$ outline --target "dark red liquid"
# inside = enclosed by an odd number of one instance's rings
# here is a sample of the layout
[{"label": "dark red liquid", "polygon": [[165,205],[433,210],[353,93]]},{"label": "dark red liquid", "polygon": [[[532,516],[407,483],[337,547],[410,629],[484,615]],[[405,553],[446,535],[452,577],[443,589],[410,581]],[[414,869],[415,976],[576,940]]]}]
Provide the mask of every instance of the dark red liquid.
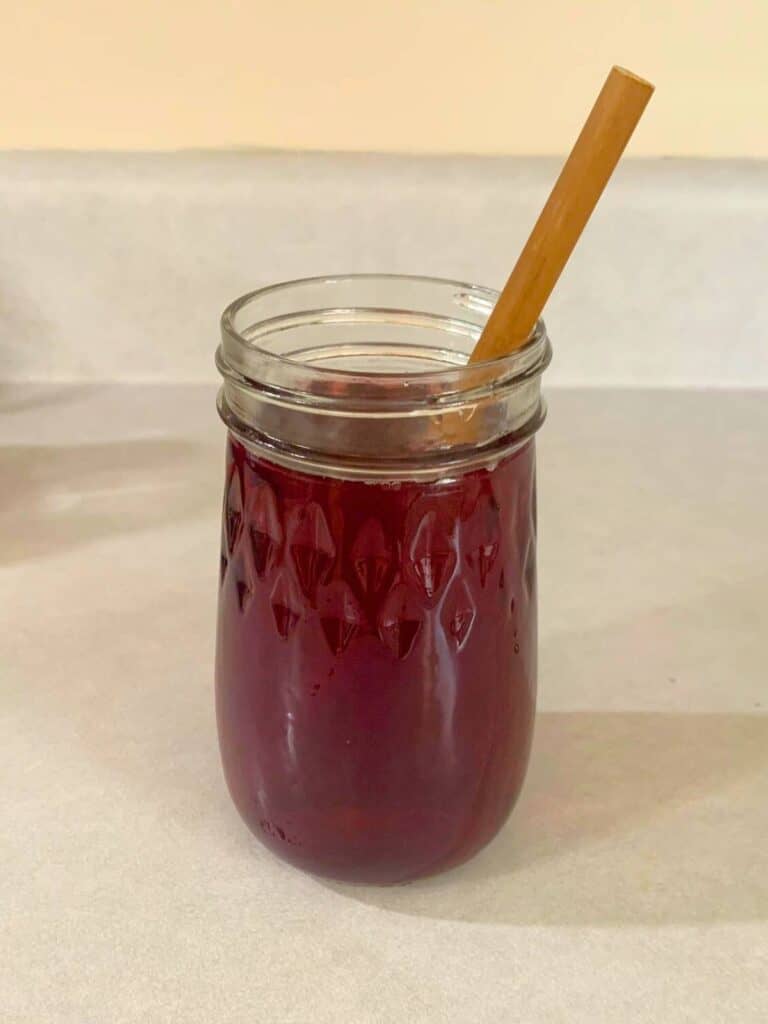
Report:
[{"label": "dark red liquid", "polygon": [[364,483],[303,474],[260,460],[230,438],[227,461],[217,662],[217,714],[225,774],[234,802],[253,832],[278,855],[309,871],[346,880],[391,883],[437,872],[467,859],[494,836],[507,817],[522,784],[529,753],[534,712],[536,663],[534,445],[531,441],[490,471],[478,470],[445,482]]}]

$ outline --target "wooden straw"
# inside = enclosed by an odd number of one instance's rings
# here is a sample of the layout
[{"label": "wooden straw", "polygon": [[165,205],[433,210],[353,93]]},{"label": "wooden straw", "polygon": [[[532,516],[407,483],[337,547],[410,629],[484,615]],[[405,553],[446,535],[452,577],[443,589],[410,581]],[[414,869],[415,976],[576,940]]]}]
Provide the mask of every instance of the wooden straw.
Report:
[{"label": "wooden straw", "polygon": [[622,68],[613,66],[553,189],[471,355],[470,362],[493,359],[518,349],[527,341],[545,304],[635,128],[655,88],[650,83]]}]

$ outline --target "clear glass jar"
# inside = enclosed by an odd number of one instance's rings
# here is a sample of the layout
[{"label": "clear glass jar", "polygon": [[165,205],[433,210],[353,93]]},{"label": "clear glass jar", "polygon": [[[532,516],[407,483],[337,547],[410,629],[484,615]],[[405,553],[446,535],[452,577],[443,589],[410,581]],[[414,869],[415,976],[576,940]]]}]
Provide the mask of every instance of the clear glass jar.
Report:
[{"label": "clear glass jar", "polygon": [[226,779],[236,807],[255,834],[284,859],[315,873],[356,882],[395,883],[440,871],[464,861],[490,840],[503,824],[522,786],[530,748],[536,691],[535,432],[543,418],[539,378],[551,355],[543,323],[520,352],[488,364],[466,362],[497,295],[488,289],[437,279],[366,275],[297,281],[264,289],[237,300],[224,312],[217,364],[224,378],[218,408],[229,430],[223,517],[216,677],[218,729]]}]

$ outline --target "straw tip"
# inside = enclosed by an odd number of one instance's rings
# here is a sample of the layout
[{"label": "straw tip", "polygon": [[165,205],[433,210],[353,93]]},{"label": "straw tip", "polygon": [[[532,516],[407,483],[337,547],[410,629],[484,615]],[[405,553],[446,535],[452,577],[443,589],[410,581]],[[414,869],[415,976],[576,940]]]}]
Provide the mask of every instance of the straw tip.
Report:
[{"label": "straw tip", "polygon": [[652,83],[626,68],[618,65],[614,65],[611,70],[611,75],[617,75],[630,80],[639,85],[650,94],[654,91],[655,87]]}]

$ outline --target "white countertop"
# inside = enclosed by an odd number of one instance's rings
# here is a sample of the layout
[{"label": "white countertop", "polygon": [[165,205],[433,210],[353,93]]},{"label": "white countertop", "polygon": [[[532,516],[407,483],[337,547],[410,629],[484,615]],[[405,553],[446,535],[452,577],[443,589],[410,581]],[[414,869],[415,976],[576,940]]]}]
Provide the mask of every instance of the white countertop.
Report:
[{"label": "white countertop", "polygon": [[209,386],[15,385],[0,388],[0,758],[5,791],[0,810],[0,1019],[11,1024],[274,1024],[572,1022],[764,1022],[768,1017],[768,702],[765,637],[768,614],[768,402],[764,393],[553,391],[540,445],[541,709],[525,792],[506,829],[474,862],[437,879],[386,890],[317,881],[278,862],[250,836],[228,800],[219,765],[212,706],[212,668],[223,437]]}]

